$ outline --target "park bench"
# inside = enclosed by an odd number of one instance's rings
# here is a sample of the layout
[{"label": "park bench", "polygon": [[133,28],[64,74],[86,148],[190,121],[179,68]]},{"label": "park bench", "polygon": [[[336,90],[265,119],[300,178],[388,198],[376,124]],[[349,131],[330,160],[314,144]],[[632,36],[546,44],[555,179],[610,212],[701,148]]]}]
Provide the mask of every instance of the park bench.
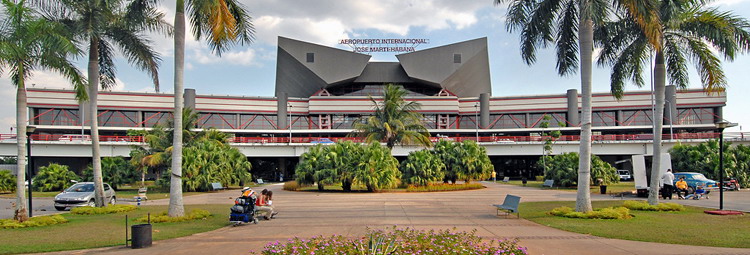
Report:
[{"label": "park bench", "polygon": [[503,182],[507,183],[508,181],[509,183],[510,178],[508,177],[504,177],[502,181]]},{"label": "park bench", "polygon": [[543,187],[548,187],[552,188],[554,184],[554,180],[550,180],[552,179],[548,180],[545,180],[543,184]]},{"label": "park bench", "polygon": [[223,184],[216,182],[218,183],[211,183],[212,189],[212,190],[216,191],[218,190],[222,190],[226,188],[221,185]]},{"label": "park bench", "polygon": [[263,179],[257,179],[256,183],[259,184],[264,184],[264,183]]},{"label": "park bench", "polygon": [[497,210],[497,215],[500,215],[500,211],[505,212],[506,217],[512,213],[517,213],[519,219],[520,217],[520,213],[518,209],[521,197],[512,195],[506,195],[503,204],[496,204],[492,205],[495,206]]}]

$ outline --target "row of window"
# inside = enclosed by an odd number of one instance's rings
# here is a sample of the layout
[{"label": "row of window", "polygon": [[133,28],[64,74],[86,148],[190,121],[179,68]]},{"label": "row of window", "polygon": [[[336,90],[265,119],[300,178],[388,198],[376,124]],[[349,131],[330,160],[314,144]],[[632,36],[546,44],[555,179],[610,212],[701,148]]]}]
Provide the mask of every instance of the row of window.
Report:
[{"label": "row of window", "polygon": [[[198,128],[239,129],[287,129],[288,127],[278,127],[277,115],[250,114],[210,113],[199,113],[196,122]],[[479,128],[498,129],[529,128],[539,128],[546,122],[549,127],[572,126],[567,120],[567,114],[563,112],[553,113],[531,113],[491,114],[489,126]],[[169,112],[148,112],[100,110],[98,120],[99,126],[114,127],[152,127],[158,124],[165,124],[173,115]],[[595,111],[592,115],[592,122],[594,126],[634,126],[651,125],[653,118],[651,110],[626,110],[618,112],[614,111]],[[291,115],[291,128],[296,130],[317,129],[351,129],[354,122],[361,116],[357,115],[313,115],[307,116]],[[30,123],[38,125],[59,125],[76,126],[80,125],[79,113],[78,109],[64,109],[36,108],[32,110],[35,116]],[[431,129],[447,128],[456,129],[471,129],[477,127],[476,115],[442,115],[428,114],[422,116],[422,121],[426,128]],[[713,124],[716,116],[713,108],[688,108],[679,110],[672,123],[676,125],[695,124]],[[87,126],[90,122],[86,120],[87,115],[84,119]],[[665,113],[665,119],[669,119],[669,115]]]}]

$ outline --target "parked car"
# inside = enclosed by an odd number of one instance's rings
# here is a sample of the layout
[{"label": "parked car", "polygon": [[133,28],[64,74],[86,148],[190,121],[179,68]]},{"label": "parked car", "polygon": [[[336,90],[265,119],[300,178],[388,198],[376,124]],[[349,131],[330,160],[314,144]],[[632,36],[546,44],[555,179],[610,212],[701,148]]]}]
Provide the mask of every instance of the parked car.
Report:
[{"label": "parked car", "polygon": [[62,135],[59,139],[58,137],[58,141],[89,141],[91,140],[91,136],[89,135],[73,135],[67,134],[69,135]]},{"label": "parked car", "polygon": [[[62,211],[68,208],[88,206],[95,207],[94,188],[94,182],[79,182],[61,192],[54,197],[54,206],[57,211]],[[104,193],[105,201],[109,201],[109,204],[116,204],[116,197],[115,192],[108,183],[104,183]]]},{"label": "parked car", "polygon": [[718,187],[716,181],[706,178],[703,174],[694,172],[681,172],[677,173],[674,173],[675,178],[674,182],[676,183],[683,176],[688,185],[688,192],[692,194],[697,186],[702,186],[706,189]]},{"label": "parked car", "polygon": [[318,138],[318,139],[311,141],[311,143],[316,144],[331,144],[335,143],[330,139],[328,138]]},{"label": "parked car", "polygon": [[617,172],[619,176],[621,181],[627,181],[632,179],[632,176],[629,170],[626,170],[618,169]]}]

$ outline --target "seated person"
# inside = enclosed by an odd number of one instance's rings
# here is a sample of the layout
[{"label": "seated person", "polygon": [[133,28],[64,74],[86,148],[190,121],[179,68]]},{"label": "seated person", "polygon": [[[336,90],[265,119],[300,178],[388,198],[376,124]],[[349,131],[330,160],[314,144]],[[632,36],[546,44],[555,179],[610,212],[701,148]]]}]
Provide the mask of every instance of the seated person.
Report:
[{"label": "seated person", "polygon": [[685,197],[685,199],[689,199],[691,198],[695,200],[697,200],[701,198],[706,194],[707,194],[705,190],[704,190],[702,186],[698,186],[695,191],[694,194],[691,194]]},{"label": "seated person", "polygon": [[255,204],[260,217],[261,214],[263,214],[263,218],[267,220],[270,220],[272,215],[275,215],[273,211],[273,207],[270,206],[267,202],[267,198],[268,190],[264,189],[258,197]]},{"label": "seated person", "polygon": [[273,205],[272,196],[273,198],[273,193],[272,191],[268,191],[266,195],[266,201],[269,207],[271,207],[272,211],[270,218],[274,219],[276,214],[277,216],[278,212],[279,211],[276,211],[274,206]]},{"label": "seated person", "polygon": [[684,177],[680,177],[679,182],[678,180],[675,184],[675,186],[677,190],[677,194],[679,199],[685,199],[685,195],[686,197],[688,194],[688,189],[687,191],[688,186],[687,182],[684,179]]}]

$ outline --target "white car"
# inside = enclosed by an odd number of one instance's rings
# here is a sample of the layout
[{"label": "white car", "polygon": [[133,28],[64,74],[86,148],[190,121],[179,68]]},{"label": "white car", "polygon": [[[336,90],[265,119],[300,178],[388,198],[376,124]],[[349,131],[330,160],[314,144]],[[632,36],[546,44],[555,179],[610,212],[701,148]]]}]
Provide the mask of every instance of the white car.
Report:
[{"label": "white car", "polygon": [[[79,182],[68,188],[54,197],[54,206],[56,210],[61,211],[69,208],[86,206],[95,207],[94,196],[94,182]],[[115,192],[108,183],[104,183],[104,197],[109,204],[116,204],[116,197]]]},{"label": "white car", "polygon": [[617,172],[620,178],[620,180],[625,181],[631,180],[632,178],[632,176],[629,170],[622,170],[618,169]]}]

